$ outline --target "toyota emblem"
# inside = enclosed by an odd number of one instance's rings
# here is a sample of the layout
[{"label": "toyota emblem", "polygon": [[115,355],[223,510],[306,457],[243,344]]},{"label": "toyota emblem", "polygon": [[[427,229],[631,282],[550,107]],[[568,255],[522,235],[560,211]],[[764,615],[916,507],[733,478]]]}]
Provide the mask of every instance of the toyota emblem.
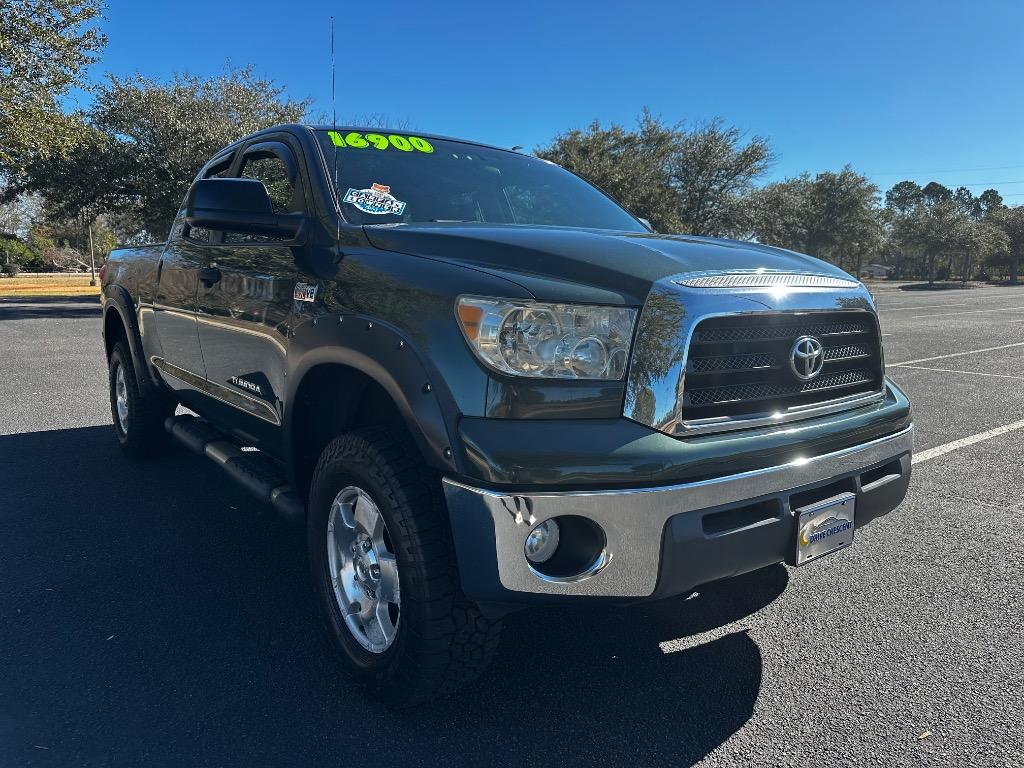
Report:
[{"label": "toyota emblem", "polygon": [[817,377],[822,371],[825,356],[822,343],[816,338],[812,336],[802,336],[795,341],[790,351],[790,365],[793,372],[800,381],[810,381]]}]

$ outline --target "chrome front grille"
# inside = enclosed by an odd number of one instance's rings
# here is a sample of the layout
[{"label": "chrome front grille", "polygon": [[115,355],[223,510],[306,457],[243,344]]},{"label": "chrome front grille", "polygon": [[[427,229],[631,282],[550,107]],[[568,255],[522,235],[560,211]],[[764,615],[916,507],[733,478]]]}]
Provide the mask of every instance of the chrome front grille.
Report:
[{"label": "chrome front grille", "polygon": [[[695,342],[706,344],[717,342],[749,342],[790,338],[795,326],[790,324],[770,325],[759,325],[767,317],[763,315],[751,315],[749,322],[739,325],[728,323],[728,319],[722,319],[723,325],[719,326],[713,325],[714,319],[706,320],[701,323],[695,335]],[[800,332],[796,335],[827,336],[864,333],[865,328],[864,322],[845,321],[833,322],[813,321],[800,326]]]},{"label": "chrome front grille", "polygon": [[768,368],[778,365],[775,356],[768,354],[753,354],[751,355],[743,355],[712,357],[702,358],[692,361],[692,370],[699,372],[731,371],[738,370]]},{"label": "chrome front grille", "polygon": [[865,370],[856,370],[824,375],[810,382],[793,384],[769,383],[746,384],[734,386],[704,388],[691,391],[688,396],[690,406],[700,406],[751,401],[762,401],[772,398],[788,397],[804,393],[848,387],[873,381],[871,373]]},{"label": "chrome front grille", "polygon": [[[745,419],[757,415],[780,413],[821,403],[880,391],[882,384],[882,359],[874,316],[866,312],[833,312],[779,313],[765,312],[706,318],[696,324],[688,346],[684,371],[680,415],[684,425],[698,424],[706,420]],[[816,338],[822,345],[823,361],[820,373],[808,381],[801,380],[791,366],[792,350],[796,341],[804,336]]]}]

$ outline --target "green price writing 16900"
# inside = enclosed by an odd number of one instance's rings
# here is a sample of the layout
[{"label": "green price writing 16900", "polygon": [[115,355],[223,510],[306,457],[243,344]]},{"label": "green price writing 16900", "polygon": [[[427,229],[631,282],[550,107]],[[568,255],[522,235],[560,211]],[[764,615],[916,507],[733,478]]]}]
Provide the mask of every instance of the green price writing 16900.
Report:
[{"label": "green price writing 16900", "polygon": [[407,152],[415,150],[426,153],[432,153],[435,148],[426,140],[417,136],[387,135],[372,133],[362,134],[358,132],[350,132],[343,136],[338,132],[329,130],[329,135],[333,144],[338,147],[367,148],[374,148],[378,150],[384,150],[390,147]]}]

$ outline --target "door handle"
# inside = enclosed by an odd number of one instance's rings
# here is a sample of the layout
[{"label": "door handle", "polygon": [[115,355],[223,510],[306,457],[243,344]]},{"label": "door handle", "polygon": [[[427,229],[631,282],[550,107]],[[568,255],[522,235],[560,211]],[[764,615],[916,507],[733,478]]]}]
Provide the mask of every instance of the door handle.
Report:
[{"label": "door handle", "polygon": [[206,288],[212,288],[214,284],[220,281],[222,276],[221,272],[216,266],[198,269],[198,278]]}]

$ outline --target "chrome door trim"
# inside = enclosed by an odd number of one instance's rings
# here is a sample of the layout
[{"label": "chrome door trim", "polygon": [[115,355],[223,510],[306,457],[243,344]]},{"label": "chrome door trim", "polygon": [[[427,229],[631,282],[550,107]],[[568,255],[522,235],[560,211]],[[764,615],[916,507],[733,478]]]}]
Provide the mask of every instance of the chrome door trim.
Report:
[{"label": "chrome door trim", "polygon": [[277,410],[267,402],[230,389],[172,364],[159,357],[153,356],[150,363],[164,374],[170,376],[203,393],[225,404],[277,426],[282,424],[281,418]]}]

